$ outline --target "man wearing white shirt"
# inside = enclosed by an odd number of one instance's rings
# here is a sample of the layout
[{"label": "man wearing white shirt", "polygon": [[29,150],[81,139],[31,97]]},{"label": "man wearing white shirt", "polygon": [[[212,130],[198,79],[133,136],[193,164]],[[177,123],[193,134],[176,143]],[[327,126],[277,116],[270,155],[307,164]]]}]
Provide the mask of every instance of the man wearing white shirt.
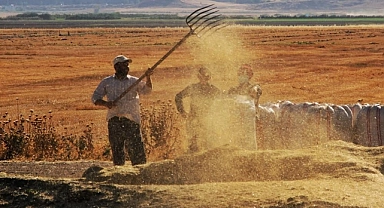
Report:
[{"label": "man wearing white shirt", "polygon": [[146,76],[146,82],[141,81],[116,102],[114,102],[124,91],[139,79],[139,78],[129,75],[129,65],[133,60],[123,55],[119,55],[114,58],[113,63],[115,71],[115,74],[104,78],[99,84],[95,90],[92,97],[92,101],[95,105],[104,106],[108,108],[107,116],[109,141],[111,146],[114,165],[125,165],[125,145],[127,148],[128,154],[132,165],[142,164],[146,163],[146,157],[144,144],[142,140],[140,126],[140,114],[139,95],[144,94],[149,94],[152,90],[152,83],[150,75],[153,73],[153,70],[147,70],[145,74]]}]

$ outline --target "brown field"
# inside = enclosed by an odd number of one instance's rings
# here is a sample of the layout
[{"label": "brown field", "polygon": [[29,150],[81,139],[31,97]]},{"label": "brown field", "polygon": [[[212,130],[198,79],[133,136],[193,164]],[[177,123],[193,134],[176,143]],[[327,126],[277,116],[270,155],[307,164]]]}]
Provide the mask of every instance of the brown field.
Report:
[{"label": "brown field", "polygon": [[[230,26],[206,37],[191,37],[159,66],[153,76],[154,90],[152,94],[141,98],[143,106],[148,106],[159,100],[164,101],[173,100],[176,93],[190,83],[198,81],[195,75],[198,66],[205,65],[213,71],[213,84],[224,90],[236,84],[236,68],[243,63],[250,63],[256,72],[253,81],[262,85],[263,91],[260,103],[276,102],[280,100],[289,100],[293,102],[312,102],[342,104],[356,103],[359,99],[364,103],[382,103],[384,99],[383,82],[384,26],[373,26],[313,27],[258,27]],[[46,114],[51,110],[60,127],[67,128],[75,134],[79,132],[88,124],[93,123],[98,143],[107,143],[106,130],[105,109],[96,107],[91,103],[90,98],[96,86],[102,78],[113,73],[111,61],[118,53],[132,57],[131,74],[139,76],[149,67],[155,63],[189,31],[185,28],[77,28],[73,29],[6,29],[0,31],[0,61],[2,81],[0,83],[0,114],[7,112],[11,115],[28,114],[30,109],[34,109],[35,113]],[[379,198],[384,189],[372,185],[383,181],[381,174],[379,179],[366,178],[356,175],[351,182],[348,177],[339,182],[334,178],[326,181],[322,176],[314,180],[296,181],[286,180],[275,182],[263,182],[219,184],[184,186],[167,186],[113,187],[127,194],[130,188],[146,196],[138,199],[120,197],[113,207],[289,207],[306,207],[312,204],[321,207],[379,207],[384,203],[373,199],[367,200],[370,196]],[[364,187],[374,189],[357,198]],[[106,197],[117,197],[108,189]],[[258,191],[254,193],[247,192],[245,187]],[[341,149],[355,148],[344,144]],[[364,158],[370,158],[366,155],[371,151],[366,150]],[[302,206],[291,204],[302,202]],[[211,200],[217,195],[217,201]],[[255,199],[253,194],[260,194]],[[228,193],[231,197],[224,199]]]},{"label": "brown field", "polygon": [[[208,66],[214,73],[212,82],[224,91],[236,83],[235,70],[241,63],[251,63],[256,72],[253,81],[261,84],[264,92],[259,103],[275,102],[279,100],[289,100],[295,102],[313,102],[343,104],[355,103],[360,99],[367,103],[382,103],[384,95],[382,80],[384,75],[382,71],[384,26],[318,27],[239,27],[233,26],[225,29],[204,39],[193,36],[159,65],[153,77],[155,85],[154,92],[149,96],[141,98],[144,106],[158,100],[173,100],[176,93],[188,84],[197,81],[195,74],[196,67],[200,65]],[[78,29],[13,29],[1,31],[0,57],[2,82],[0,84],[0,113],[8,112],[16,116],[18,111],[26,116],[32,108],[37,113],[44,114],[51,110],[63,125],[77,128],[90,123],[95,123],[101,130],[104,125],[105,110],[91,105],[90,97],[95,87],[102,78],[114,72],[111,61],[116,54],[123,54],[132,57],[134,61],[131,67],[131,73],[138,76],[155,63],[189,31],[184,28],[159,28],[147,29],[125,28],[114,29],[80,28]]]}]

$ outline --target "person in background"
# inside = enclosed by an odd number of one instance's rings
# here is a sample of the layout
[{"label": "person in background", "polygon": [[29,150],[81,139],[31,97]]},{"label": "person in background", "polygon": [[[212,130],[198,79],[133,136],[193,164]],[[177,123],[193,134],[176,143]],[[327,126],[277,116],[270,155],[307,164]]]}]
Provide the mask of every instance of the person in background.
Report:
[{"label": "person in background", "polygon": [[92,101],[95,105],[107,107],[108,132],[109,142],[111,146],[113,161],[113,165],[121,166],[125,164],[126,153],[125,152],[125,146],[132,165],[145,164],[146,162],[146,157],[144,144],[142,140],[140,126],[140,116],[139,95],[144,94],[149,94],[152,90],[152,84],[151,75],[154,71],[149,69],[145,72],[146,82],[141,81],[135,86],[119,100],[116,102],[113,101],[118,97],[129,87],[139,79],[128,74],[130,69],[129,66],[132,61],[133,60],[123,55],[118,55],[113,60],[113,65],[115,70],[114,74],[103,79],[96,88],[92,96]]},{"label": "person in background", "polygon": [[230,97],[234,99],[234,103],[233,113],[230,114],[233,118],[234,130],[238,136],[236,136],[234,143],[238,146],[245,149],[253,150],[257,150],[256,131],[256,118],[258,114],[259,99],[262,94],[262,90],[260,86],[261,85],[249,83],[254,74],[252,69],[250,65],[244,64],[239,68],[237,72],[238,80],[238,85],[229,89],[227,93]]},{"label": "person in background", "polygon": [[[201,151],[207,149],[207,143],[209,139],[210,133],[208,116],[212,106],[214,99],[221,95],[223,93],[215,86],[210,83],[211,77],[211,73],[206,67],[201,67],[198,72],[197,76],[200,82],[192,84],[188,86],[178,93],[177,93],[175,97],[175,101],[177,109],[181,116],[187,119],[187,133],[189,138],[188,144],[188,148],[190,153]],[[185,109],[183,100],[188,97],[190,98],[190,103],[188,113]]]}]

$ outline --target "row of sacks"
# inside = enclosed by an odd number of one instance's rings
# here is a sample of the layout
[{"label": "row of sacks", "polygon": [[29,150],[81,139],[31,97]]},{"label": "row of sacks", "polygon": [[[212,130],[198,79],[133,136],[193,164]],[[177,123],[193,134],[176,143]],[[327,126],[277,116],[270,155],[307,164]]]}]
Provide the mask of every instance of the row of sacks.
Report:
[{"label": "row of sacks", "polygon": [[354,104],[342,105],[324,104],[304,102],[305,103],[295,103],[288,101],[280,101],[276,103],[270,103],[259,105],[258,111],[258,118],[256,124],[258,149],[295,149],[323,143],[332,140],[341,140],[365,146],[382,146],[384,134],[384,108],[380,105],[363,105],[359,103]]}]

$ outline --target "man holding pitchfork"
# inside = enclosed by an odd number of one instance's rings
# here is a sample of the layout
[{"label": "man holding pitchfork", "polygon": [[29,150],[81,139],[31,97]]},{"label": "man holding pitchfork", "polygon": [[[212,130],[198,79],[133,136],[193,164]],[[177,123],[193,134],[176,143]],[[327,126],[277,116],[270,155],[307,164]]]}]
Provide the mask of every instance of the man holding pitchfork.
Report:
[{"label": "man holding pitchfork", "polygon": [[[139,94],[149,94],[152,90],[152,81],[150,76],[154,71],[150,69],[145,72],[146,82],[141,81],[130,90],[123,97],[119,98],[128,88],[136,82],[139,78],[129,75],[129,65],[133,60],[122,55],[119,55],[114,58],[113,63],[115,71],[115,74],[104,78],[99,84],[95,90],[92,97],[92,102],[96,105],[103,106],[108,108],[107,116],[109,141],[111,146],[113,159],[113,164],[121,166],[125,164],[125,147],[127,147],[128,154],[132,165],[145,164],[146,162],[146,157],[144,144],[142,140],[140,126],[140,117]],[[102,99],[106,96],[106,100]]]}]

